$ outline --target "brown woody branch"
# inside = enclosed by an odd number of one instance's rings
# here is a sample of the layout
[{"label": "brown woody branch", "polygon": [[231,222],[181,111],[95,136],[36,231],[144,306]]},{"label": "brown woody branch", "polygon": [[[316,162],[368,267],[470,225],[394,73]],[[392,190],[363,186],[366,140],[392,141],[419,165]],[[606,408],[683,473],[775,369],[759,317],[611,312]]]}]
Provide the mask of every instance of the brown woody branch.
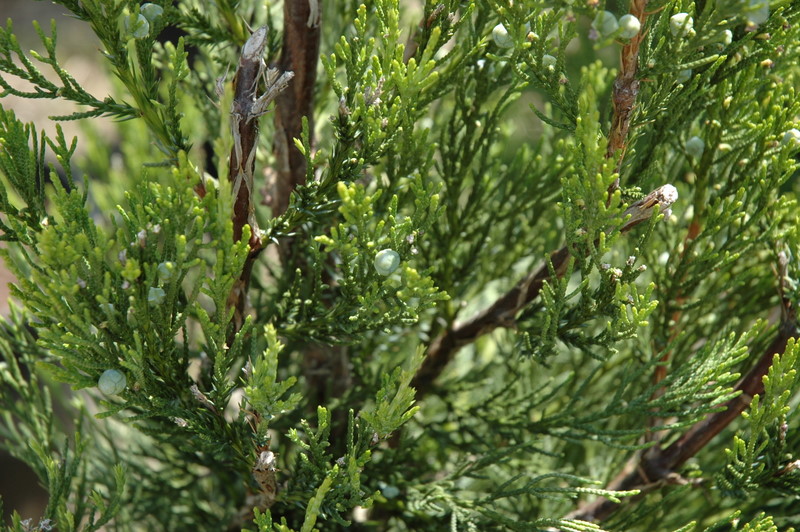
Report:
[{"label": "brown woody branch", "polygon": [[[258,118],[267,111],[270,104],[285,87],[292,76],[291,72],[280,73],[274,69],[267,70],[263,61],[263,57],[267,42],[267,29],[263,26],[254,32],[243,47],[233,83],[234,95],[231,113],[231,122],[233,141],[229,164],[229,179],[232,185],[233,201],[233,238],[238,242],[243,238],[245,224],[250,226],[249,254],[243,270],[234,285],[228,299],[228,307],[234,309],[232,335],[241,328],[244,320],[247,291],[254,261],[263,246],[259,234],[253,198],[255,163],[258,141]],[[265,87],[259,96],[259,84],[263,80]]]},{"label": "brown woody branch", "polygon": [[[798,337],[795,312],[789,309],[781,323],[776,337],[754,366],[736,386],[735,390],[742,393],[724,404],[724,409],[695,424],[676,441],[664,449],[658,446],[652,447],[634,460],[606,487],[610,490],[623,490],[640,489],[645,493],[658,486],[663,482],[678,478],[677,471],[688,459],[694,456],[735,419],[749,406],[753,396],[764,392],[763,378],[769,370],[775,354],[782,354],[785,350],[789,339]],[[567,516],[568,519],[576,519],[586,521],[601,521],[613,513],[621,505],[605,499],[598,499]]]},{"label": "brown woody branch", "polygon": [[[489,307],[465,322],[445,331],[434,340],[428,350],[426,358],[410,385],[417,390],[417,399],[421,398],[429,391],[433,383],[460,348],[470,343],[500,327],[513,327],[518,312],[537,297],[545,281],[551,280],[550,270],[547,263],[525,277],[513,288],[498,299]],[[654,209],[664,212],[677,198],[677,191],[670,185],[665,185],[655,190],[629,207],[625,213],[625,217],[631,216],[619,230],[623,233],[652,217]],[[557,277],[562,277],[566,271],[570,255],[569,250],[566,246],[550,254],[549,261]]]},{"label": "brown woody branch", "polygon": [[[256,29],[243,46],[233,84],[233,100],[231,112],[231,122],[233,142],[229,164],[229,179],[232,185],[233,203],[233,237],[236,242],[242,241],[245,225],[250,227],[249,252],[245,264],[228,297],[227,308],[233,308],[232,328],[228,336],[228,345],[232,344],[234,335],[240,330],[245,318],[248,288],[254,263],[263,246],[255,214],[254,194],[255,184],[255,164],[259,137],[258,120],[285,89],[293,76],[292,72],[266,68],[263,58],[267,43],[267,27]],[[261,490],[248,496],[247,508],[238,517],[236,522],[250,519],[252,509],[255,505],[263,510],[273,505],[277,488],[274,463],[275,455],[265,447],[259,449],[259,458],[251,471]]]},{"label": "brown woody branch", "polygon": [[269,203],[275,216],[282,214],[288,208],[290,193],[305,182],[307,168],[305,156],[295,147],[293,139],[301,137],[303,116],[308,120],[310,141],[314,128],[313,119],[314,89],[320,45],[320,20],[321,0],[285,0],[284,5],[284,29],[282,51],[278,66],[280,70],[294,72],[294,78],[288,90],[278,96],[275,123],[274,152],[277,160],[275,181],[270,196]]},{"label": "brown woody branch", "polygon": [[[275,177],[267,201],[274,217],[287,211],[292,191],[306,182],[307,170],[306,158],[295,146],[294,139],[301,137],[304,116],[308,122],[309,143],[313,143],[314,120],[313,116],[315,88],[320,45],[322,0],[285,0],[284,5],[284,30],[281,56],[278,64],[281,69],[294,71],[294,77],[287,91],[279,95],[277,102],[273,150],[276,157]],[[305,347],[303,359],[308,388],[317,394],[311,403],[324,404],[332,397],[339,397],[349,388],[351,380],[346,350],[341,346],[327,346],[314,344]],[[285,238],[281,242],[279,254],[286,265],[291,261],[292,238]],[[347,428],[346,418],[334,420],[333,441],[343,441],[338,432]],[[309,266],[296,258],[294,265],[305,271]],[[346,411],[337,411],[336,416],[346,415]],[[323,279],[329,282],[326,269]]]},{"label": "brown woody branch", "polygon": [[[621,167],[622,160],[624,156],[632,112],[635,105],[639,89],[639,82],[637,77],[639,49],[643,34],[642,30],[622,47],[620,71],[614,82],[612,95],[613,113],[611,128],[609,132],[606,157],[610,158],[619,152],[619,158],[617,162],[617,170]],[[630,7],[630,13],[638,18],[643,29],[646,20],[645,8],[648,0],[632,0]],[[616,178],[609,189],[609,196],[618,188],[620,179]]]}]

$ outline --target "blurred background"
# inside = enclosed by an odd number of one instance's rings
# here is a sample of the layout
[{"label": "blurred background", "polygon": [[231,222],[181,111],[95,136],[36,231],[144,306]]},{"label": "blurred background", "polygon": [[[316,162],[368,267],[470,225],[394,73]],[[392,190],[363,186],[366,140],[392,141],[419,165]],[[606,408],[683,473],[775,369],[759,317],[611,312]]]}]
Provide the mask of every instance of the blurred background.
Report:
[{"label": "blurred background", "polygon": [[[55,20],[57,25],[59,58],[66,70],[72,74],[80,84],[85,86],[94,94],[107,95],[110,86],[104,70],[98,68],[98,44],[92,32],[87,30],[86,25],[68,16],[64,8],[45,1],[27,0],[0,0],[0,21],[7,31],[9,20],[24,52],[32,50],[44,51],[32,22],[38,20],[46,36],[51,34],[50,21]],[[16,510],[24,520],[30,518],[32,523],[37,523],[47,505],[47,494],[32,471],[22,463],[0,449],[0,496],[3,502],[3,524],[9,524],[12,511]],[[55,133],[55,123],[48,120],[48,116],[69,114],[75,107],[71,103],[48,100],[31,100],[7,95],[0,102],[3,108],[14,112],[21,121],[34,123],[49,134]],[[7,315],[9,308],[9,284],[14,279],[0,262],[0,314]],[[75,122],[59,122],[68,139],[78,134],[79,123]],[[21,80],[8,76],[7,81],[16,88],[26,91],[30,86]],[[43,73],[48,76],[53,73],[42,68]]]}]

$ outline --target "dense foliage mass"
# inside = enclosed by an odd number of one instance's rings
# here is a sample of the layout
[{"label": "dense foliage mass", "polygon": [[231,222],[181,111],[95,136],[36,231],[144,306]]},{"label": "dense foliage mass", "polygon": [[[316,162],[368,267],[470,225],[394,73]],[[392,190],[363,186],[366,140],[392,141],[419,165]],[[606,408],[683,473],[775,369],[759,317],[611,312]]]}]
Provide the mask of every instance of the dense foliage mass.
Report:
[{"label": "dense foliage mass", "polygon": [[[93,94],[62,68],[55,24],[36,28],[41,44],[35,52],[21,49],[10,20],[0,32],[0,95],[75,102],[78,111],[51,119],[85,122],[79,139],[41,133],[44,124],[24,124],[6,107],[0,111],[0,251],[14,274],[17,305],[3,323],[0,344],[0,446],[32,468],[51,497],[44,516],[12,516],[11,530],[335,530],[349,526],[365,530],[784,530],[797,525],[800,484],[796,306],[800,298],[797,157],[800,152],[800,4],[793,0],[637,0],[622,2],[450,0],[424,2],[288,0],[285,5],[255,1],[55,0],[95,34],[114,83],[113,94]],[[92,118],[115,118],[116,136],[100,135]]]}]

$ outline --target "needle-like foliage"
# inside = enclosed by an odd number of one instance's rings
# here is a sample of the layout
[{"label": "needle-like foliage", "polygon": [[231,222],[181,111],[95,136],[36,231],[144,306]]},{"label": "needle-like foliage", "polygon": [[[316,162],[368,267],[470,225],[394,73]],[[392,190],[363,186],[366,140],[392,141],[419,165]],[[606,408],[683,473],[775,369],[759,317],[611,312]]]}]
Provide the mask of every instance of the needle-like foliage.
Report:
[{"label": "needle-like foliage", "polygon": [[[8,514],[10,530],[357,530],[777,531],[799,526],[800,462],[797,306],[800,302],[797,159],[800,154],[800,3],[793,0],[653,0],[565,2],[538,0],[346,1],[55,0],[98,41],[96,68],[112,80],[108,95],[70,75],[55,23],[33,25],[40,46],[23,50],[11,18],[0,31],[0,251],[12,276],[13,307],[0,328],[0,448],[27,465],[50,496],[42,515]],[[4,97],[57,101],[67,110],[40,122],[23,123]],[[79,120],[81,132],[70,140],[59,124]],[[114,118],[112,135],[96,126],[98,116]]]}]

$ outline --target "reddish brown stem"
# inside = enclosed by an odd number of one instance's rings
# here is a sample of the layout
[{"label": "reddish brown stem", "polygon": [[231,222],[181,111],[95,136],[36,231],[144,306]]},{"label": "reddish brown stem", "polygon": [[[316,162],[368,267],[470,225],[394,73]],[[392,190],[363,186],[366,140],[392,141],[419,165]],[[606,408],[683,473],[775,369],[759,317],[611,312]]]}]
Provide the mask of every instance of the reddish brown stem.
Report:
[{"label": "reddish brown stem", "polygon": [[[445,331],[433,341],[428,350],[427,355],[411,384],[416,390],[417,400],[429,392],[433,383],[460,348],[470,343],[500,327],[513,327],[517,313],[537,297],[545,281],[551,280],[550,270],[546,264],[525,277],[513,288],[498,299],[490,306],[465,322]],[[624,233],[642,222],[649,220],[655,207],[662,211],[670,206],[677,198],[674,187],[666,185],[653,191],[627,209],[625,215],[631,217],[619,230]],[[566,272],[570,255],[569,250],[566,246],[550,254],[549,260],[558,279]]]},{"label": "reddish brown stem", "polygon": [[[459,349],[500,327],[513,327],[515,317],[521,308],[537,297],[545,281],[550,280],[550,273],[546,264],[524,278],[512,289],[496,300],[493,304],[470,319],[454,328],[449,329],[435,339],[429,347],[425,360],[412,381],[411,385],[416,391],[416,396],[418,400],[429,392],[434,382]],[[566,246],[550,255],[549,259],[558,277],[562,277],[568,265],[569,251]]]},{"label": "reddish brown stem", "polygon": [[[233,142],[229,164],[229,177],[233,192],[233,238],[238,242],[243,238],[245,225],[250,227],[249,247],[250,251],[247,261],[228,298],[228,307],[234,309],[233,324],[230,340],[243,323],[246,303],[246,294],[254,261],[262,247],[255,215],[253,196],[256,153],[258,145],[258,118],[265,113],[268,106],[291,78],[291,73],[281,74],[275,71],[266,72],[263,57],[267,42],[267,28],[263,27],[256,30],[243,46],[233,84],[234,91],[231,118]],[[265,81],[264,93],[258,96],[259,82]]]},{"label": "reddish brown stem", "polygon": [[[695,424],[673,443],[664,449],[657,446],[651,448],[636,461],[629,463],[625,470],[606,487],[610,490],[621,490],[642,489],[645,493],[661,482],[676,476],[677,470],[690,458],[694,456],[748,407],[754,395],[764,393],[763,377],[768,373],[775,353],[782,354],[785,350],[789,339],[798,337],[794,312],[789,312],[789,316],[782,322],[776,337],[754,366],[737,385],[735,390],[742,393],[724,404],[724,409]],[[587,521],[601,521],[613,513],[621,505],[605,499],[598,499],[566,517]]]},{"label": "reddish brown stem", "polygon": [[276,170],[277,175],[270,197],[269,203],[273,210],[273,216],[281,215],[288,208],[290,194],[296,187],[305,183],[307,167],[305,156],[295,147],[293,139],[301,137],[303,116],[307,118],[309,127],[309,138],[313,133],[313,118],[314,90],[320,44],[320,13],[322,0],[285,0],[284,5],[284,30],[282,52],[278,65],[281,70],[294,72],[294,78],[290,84],[289,89],[278,96],[275,123],[276,127],[274,149],[277,161]]},{"label": "reddish brown stem", "polygon": [[243,325],[247,290],[252,269],[252,261],[262,246],[255,221],[252,194],[254,182],[255,158],[258,136],[258,115],[253,108],[256,98],[259,80],[263,73],[263,55],[266,44],[266,28],[260,28],[248,39],[241,52],[240,59],[233,82],[234,91],[231,117],[234,142],[229,161],[229,179],[233,187],[234,199],[232,220],[234,241],[242,240],[245,225],[250,225],[251,233],[249,241],[251,255],[235,284],[228,299],[228,306],[234,309],[232,337]]},{"label": "reddish brown stem", "polygon": [[[618,154],[617,169],[620,168],[625,151],[632,112],[635,105],[639,89],[639,82],[637,78],[639,47],[644,35],[642,30],[622,47],[621,56],[620,72],[614,82],[612,95],[613,113],[611,128],[609,132],[607,150],[607,157],[610,158]],[[645,8],[648,0],[632,0],[630,7],[630,13],[638,18],[643,29],[646,18]],[[618,177],[609,188],[609,195],[620,186]]]}]

